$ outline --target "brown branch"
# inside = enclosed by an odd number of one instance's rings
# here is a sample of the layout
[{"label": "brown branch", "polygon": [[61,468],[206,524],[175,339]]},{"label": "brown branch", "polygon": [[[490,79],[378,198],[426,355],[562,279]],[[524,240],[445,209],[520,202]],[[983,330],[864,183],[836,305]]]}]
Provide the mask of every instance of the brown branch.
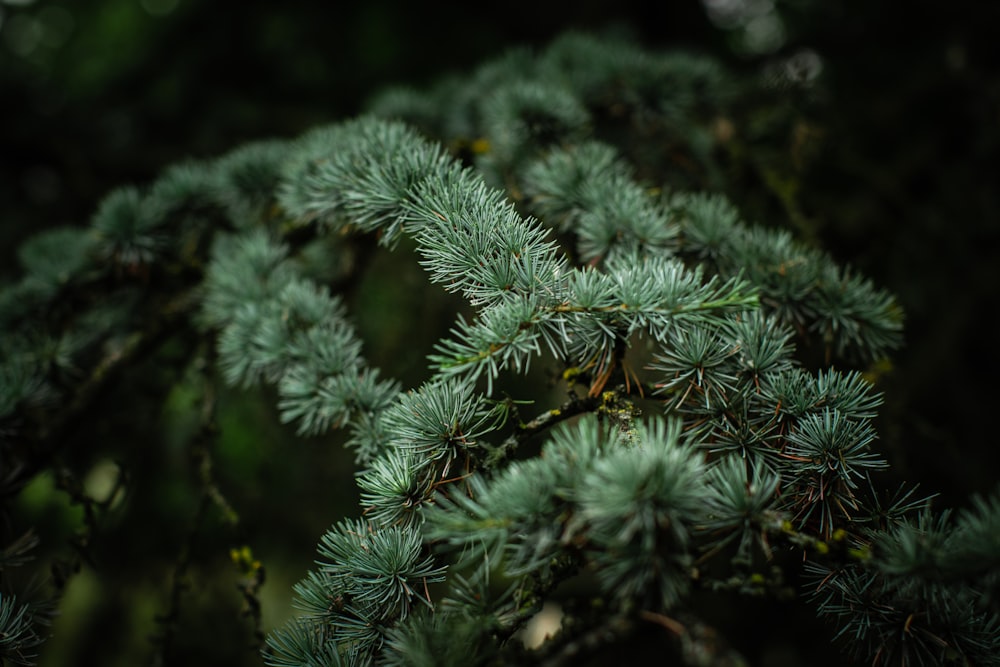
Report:
[{"label": "brown branch", "polygon": [[583,413],[595,411],[600,404],[600,398],[590,396],[581,398],[573,394],[569,400],[558,408],[552,409],[542,413],[527,423],[519,423],[512,434],[498,446],[489,448],[486,458],[481,466],[487,469],[492,469],[502,463],[514,453],[518,447],[535,435],[561,422]]}]

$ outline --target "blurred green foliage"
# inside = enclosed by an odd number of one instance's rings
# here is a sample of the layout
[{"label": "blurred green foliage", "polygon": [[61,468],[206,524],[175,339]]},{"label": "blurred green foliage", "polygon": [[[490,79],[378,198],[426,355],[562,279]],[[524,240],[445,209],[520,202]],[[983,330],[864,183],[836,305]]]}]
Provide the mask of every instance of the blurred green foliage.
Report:
[{"label": "blurred green foliage", "polygon": [[[897,475],[942,493],[941,505],[953,505],[996,485],[998,460],[991,418],[998,368],[993,317],[1000,305],[1000,68],[993,50],[1000,6],[975,1],[880,3],[806,0],[658,3],[585,1],[567,5],[519,2],[438,7],[384,0],[361,3],[159,0],[2,0],[0,12],[0,281],[17,275],[16,246],[40,229],[84,222],[104,194],[118,185],[149,182],[163,167],[189,157],[213,157],[251,139],[294,136],[311,126],[357,113],[370,95],[388,83],[425,84],[518,45],[541,45],[567,28],[627,30],[648,46],[698,49],[749,75],[766,69],[778,80],[815,76],[810,95],[760,116],[729,144],[733,152],[723,181],[749,220],[787,225],[898,295],[907,313],[906,346],[880,380],[888,400],[880,417],[881,446]],[[166,350],[122,379],[104,401],[114,406],[115,394],[148,394],[149,413],[114,413],[78,432],[57,466],[90,491],[112,488],[118,470],[127,471],[129,491],[92,532],[53,472],[39,478],[20,496],[12,532],[34,525],[43,537],[39,560],[72,561],[72,540],[86,536],[88,562],[70,579],[63,612],[41,654],[40,665],[131,665],[149,662],[157,647],[149,638],[170,625],[154,620],[170,608],[170,585],[187,548],[197,551],[173,636],[172,664],[257,665],[251,618],[240,619],[239,571],[229,557],[232,544],[249,544],[268,572],[261,594],[264,629],[276,626],[290,613],[291,584],[310,566],[317,536],[357,503],[351,458],[334,436],[290,442],[290,430],[277,424],[273,396],[239,391],[218,396],[219,439],[214,447],[214,479],[241,520],[235,527],[214,504],[200,514],[197,468],[190,456],[191,406],[202,400],[198,374],[168,375],[189,366]],[[399,288],[420,271],[405,255],[381,261],[357,294],[375,310],[353,308],[373,366],[407,348],[413,365],[393,373],[408,385],[420,378],[424,355],[447,326],[452,300],[418,301]],[[786,607],[772,613],[775,631],[757,639],[759,665],[818,664],[813,620]]]}]

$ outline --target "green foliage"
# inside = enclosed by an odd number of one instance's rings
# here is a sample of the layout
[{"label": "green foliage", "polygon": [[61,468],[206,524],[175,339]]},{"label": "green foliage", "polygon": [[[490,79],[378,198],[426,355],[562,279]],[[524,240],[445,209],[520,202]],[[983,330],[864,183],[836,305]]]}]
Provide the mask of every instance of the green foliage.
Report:
[{"label": "green foliage", "polygon": [[[720,193],[687,191],[685,178],[644,146],[649,134],[669,136],[708,183],[720,175],[708,119],[756,93],[710,61],[569,35],[536,56],[520,50],[427,92],[399,91],[379,98],[370,113],[287,140],[241,147],[213,162],[171,169],[149,188],[125,187],[106,197],[92,220],[88,245],[76,233],[50,232],[21,252],[27,275],[0,298],[0,323],[33,309],[42,314],[30,335],[21,331],[0,366],[0,455],[13,461],[21,441],[46,441],[52,431],[35,396],[86,396],[104,379],[104,370],[174,326],[224,384],[243,389],[268,384],[282,422],[311,437],[344,427],[357,464],[362,517],[341,519],[319,539],[316,567],[293,588],[300,617],[269,633],[262,656],[267,665],[535,664],[592,632],[614,635],[623,624],[652,621],[677,633],[672,615],[698,615],[691,598],[703,591],[774,593],[759,569],[772,562],[798,584],[801,560],[817,613],[834,619],[859,658],[886,664],[997,664],[997,499],[980,500],[956,522],[907,496],[886,512],[869,493],[888,464],[874,448],[880,394],[863,374],[900,345],[902,316],[894,297],[782,228],[748,224]],[[368,364],[348,309],[356,272],[377,246],[400,253],[411,247],[430,281],[464,297],[464,310],[430,355],[427,381],[409,391]],[[546,599],[567,599],[566,631],[530,651],[514,637]],[[0,616],[0,648],[15,656],[37,644],[25,607],[4,596]],[[83,315],[54,312],[57,293],[107,283],[124,313],[113,318],[85,298]],[[204,463],[200,468],[206,494],[231,515]],[[61,244],[78,244],[65,271],[52,268]],[[523,421],[516,406],[550,400],[535,419]],[[117,323],[111,333],[80,335],[103,318]],[[542,387],[539,370],[566,385]],[[596,612],[582,601],[602,599]]]},{"label": "green foliage", "polygon": [[[970,561],[962,557],[963,550],[986,547],[992,538],[974,532],[984,527],[984,510],[991,501],[977,500],[975,510],[965,511],[956,523],[947,511],[935,516],[926,510],[912,518],[896,522],[885,531],[870,531],[868,537],[872,551],[871,563],[866,567],[850,566],[838,570],[812,565],[811,574],[817,582],[812,595],[819,603],[819,613],[837,619],[841,625],[840,634],[850,638],[853,649],[860,657],[870,653],[890,663],[927,665],[946,664],[992,664],[1000,635],[1000,621],[996,613],[995,556],[987,556]],[[996,522],[995,511],[987,521]]]},{"label": "green foliage", "polygon": [[42,642],[42,638],[36,634],[31,613],[27,605],[19,604],[16,596],[0,594],[0,657],[16,665],[30,665],[35,656],[33,652]]}]

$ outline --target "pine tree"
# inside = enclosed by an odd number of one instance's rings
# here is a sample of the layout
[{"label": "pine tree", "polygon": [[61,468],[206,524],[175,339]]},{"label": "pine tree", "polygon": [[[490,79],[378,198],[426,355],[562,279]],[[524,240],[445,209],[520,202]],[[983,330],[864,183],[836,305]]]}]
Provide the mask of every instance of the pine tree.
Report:
[{"label": "pine tree", "polygon": [[[365,114],[288,139],[252,143],[212,161],[176,165],[148,187],[119,188],[98,205],[90,226],[41,233],[20,250],[24,278],[0,292],[0,456],[3,497],[14,496],[45,464],[67,426],[120,365],[137,362],[169,331],[182,330],[190,346],[210,344],[213,368],[232,387],[272,387],[280,420],[305,437],[344,429],[355,460],[362,507],[318,538],[316,567],[293,587],[298,618],[267,635],[262,658],[270,666],[566,664],[653,628],[687,665],[747,664],[691,602],[698,596],[778,596],[793,590],[832,624],[854,658],[880,665],[997,665],[1000,498],[978,498],[966,512],[936,511],[914,486],[886,492],[874,421],[882,401],[871,372],[901,344],[903,315],[893,296],[780,225],[749,223],[725,194],[724,120],[796,92],[733,75],[707,59],[569,33],[538,54],[521,49],[425,90],[394,88],[375,98]],[[408,387],[369,363],[343,296],[376,247],[414,255],[430,281],[465,300],[449,334],[436,345],[423,383]],[[46,609],[0,596],[0,658],[24,664],[38,644]],[[561,630],[537,647],[527,648],[518,633],[552,599],[562,605]],[[23,542],[1,553],[0,576],[23,550]],[[253,572],[253,556],[235,554]]]}]

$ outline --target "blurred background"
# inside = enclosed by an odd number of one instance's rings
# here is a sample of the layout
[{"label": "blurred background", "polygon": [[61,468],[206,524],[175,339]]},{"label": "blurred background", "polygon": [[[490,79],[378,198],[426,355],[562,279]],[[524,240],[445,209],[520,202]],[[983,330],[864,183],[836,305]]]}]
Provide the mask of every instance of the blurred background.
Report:
[{"label": "blurred background", "polygon": [[[148,183],[166,166],[187,158],[211,158],[255,138],[290,138],[313,126],[357,114],[370,96],[388,84],[428,85],[445,74],[462,72],[515,46],[542,47],[567,28],[625,33],[649,48],[687,49],[711,55],[735,71],[758,73],[774,66],[818,81],[805,143],[788,136],[759,148],[762,159],[781,161],[765,196],[755,196],[758,180],[733,184],[732,196],[749,221],[786,215],[796,232],[897,294],[907,314],[906,345],[880,380],[887,399],[880,421],[881,444],[897,475],[939,495],[937,506],[960,506],[996,487],[999,458],[994,423],[998,362],[995,319],[1000,307],[1000,69],[994,54],[1000,4],[968,1],[907,3],[830,0],[718,0],[465,3],[459,7],[397,1],[329,2],[234,0],[0,0],[0,282],[17,276],[16,246],[46,227],[86,223],[102,196],[119,185]],[[122,506],[86,536],[89,562],[70,577],[62,612],[39,656],[41,666],[162,664],[161,635],[170,635],[170,664],[255,665],[254,622],[237,587],[248,570],[230,551],[246,544],[268,573],[259,595],[264,632],[291,615],[291,585],[311,567],[317,538],[332,522],[357,510],[352,461],[331,438],[300,441],[276,423],[273,396],[264,391],[223,393],[218,399],[221,434],[213,455],[218,484],[240,518],[238,531],[198,505],[188,443],[197,383],[159,377],[151,369],[170,362],[170,348],[121,381],[120,394],[173,386],[165,405],[93,425],[93,449],[66,455],[65,465],[91,495]],[[38,561],[58,564],[81,538],[84,510],[52,471],[22,493],[17,522],[44,527]],[[742,639],[754,665],[843,664],[794,606],[766,610],[775,621],[764,638]],[[439,330],[418,335],[360,319],[367,355],[376,366],[408,345],[428,348]],[[433,322],[452,306],[444,299],[415,303],[372,280],[359,296],[382,301],[381,312],[404,312],[416,322]],[[128,497],[111,497],[121,469],[130,475]],[[186,583],[177,605],[171,598],[177,575]]]}]

